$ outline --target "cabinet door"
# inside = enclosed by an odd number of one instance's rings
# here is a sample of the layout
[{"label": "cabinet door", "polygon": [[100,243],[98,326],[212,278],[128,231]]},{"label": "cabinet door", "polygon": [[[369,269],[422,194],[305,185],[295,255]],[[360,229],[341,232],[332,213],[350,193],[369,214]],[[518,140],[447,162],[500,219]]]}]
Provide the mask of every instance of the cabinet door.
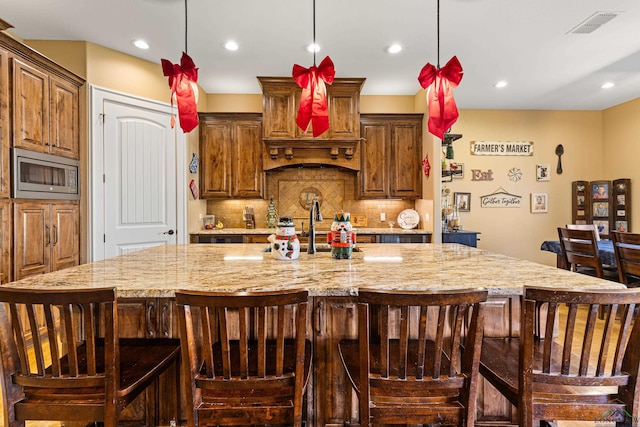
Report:
[{"label": "cabinet door", "polygon": [[295,84],[283,86],[265,88],[263,95],[263,110],[269,113],[264,115],[264,138],[294,138],[299,130],[296,124],[297,108],[301,91],[300,89],[294,89]]},{"label": "cabinet door", "polygon": [[48,204],[30,203],[15,203],[14,208],[14,281],[30,275],[45,273],[49,272],[50,260],[51,233],[49,224],[50,208]]},{"label": "cabinet door", "polygon": [[389,138],[389,125],[378,122],[368,122],[361,125],[361,134],[363,139],[361,145],[361,169],[359,173],[359,198],[386,198],[388,193],[388,175],[387,142]]},{"label": "cabinet door", "polygon": [[52,252],[51,261],[51,271],[54,271],[69,267],[74,266],[79,264],[79,207],[75,204],[53,204],[51,207],[51,248]]},{"label": "cabinet door", "polygon": [[393,198],[421,198],[421,192],[421,121],[401,121],[391,125],[391,150],[389,196]]},{"label": "cabinet door", "polygon": [[227,198],[231,196],[231,125],[229,121],[206,121],[200,123],[201,178],[200,192],[201,198]]},{"label": "cabinet door", "polygon": [[62,80],[52,77],[50,81],[51,89],[50,117],[51,145],[51,154],[77,159],[79,159],[79,91],[77,86]]},{"label": "cabinet door", "polygon": [[357,310],[355,298],[339,297],[315,297],[314,302],[314,324],[315,328],[313,393],[314,411],[316,416],[315,425],[320,426],[333,425],[337,426],[348,425],[353,419],[357,424],[357,400],[347,377],[337,349],[340,339],[357,339]]},{"label": "cabinet door", "polygon": [[9,131],[10,121],[8,116],[9,112],[9,82],[8,59],[8,52],[4,50],[0,49],[0,197],[9,197],[10,193],[9,168],[9,161],[10,129]]},{"label": "cabinet door", "polygon": [[325,134],[329,138],[333,139],[350,138],[359,138],[359,127],[360,123],[359,110],[359,86],[328,86],[328,101],[327,99],[329,114],[329,131]]},{"label": "cabinet door", "polygon": [[49,152],[49,77],[44,71],[28,65],[14,58],[13,63],[13,99],[14,103],[13,116],[13,130],[14,146],[41,152]]},{"label": "cabinet door", "polygon": [[12,233],[11,210],[11,202],[7,199],[0,200],[0,284],[7,283],[12,280],[11,269],[11,243]]},{"label": "cabinet door", "polygon": [[263,198],[264,174],[262,167],[262,126],[260,120],[248,121],[237,121],[232,123],[233,147],[232,173],[233,185],[232,197],[257,198]]}]

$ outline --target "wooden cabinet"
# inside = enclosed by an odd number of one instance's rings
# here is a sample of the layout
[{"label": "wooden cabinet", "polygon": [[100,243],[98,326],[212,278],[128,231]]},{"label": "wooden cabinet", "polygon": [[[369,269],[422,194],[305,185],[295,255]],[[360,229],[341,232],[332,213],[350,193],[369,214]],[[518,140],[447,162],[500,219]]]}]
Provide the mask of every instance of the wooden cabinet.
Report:
[{"label": "wooden cabinet", "polygon": [[118,315],[120,320],[119,327],[120,336],[128,338],[179,338],[177,323],[177,318],[175,310],[175,301],[167,298],[126,298],[118,301]]},{"label": "wooden cabinet", "polygon": [[36,151],[78,159],[79,135],[79,93],[78,86],[67,82],[38,67],[14,58],[13,63],[13,100],[14,104],[13,115],[14,146]]},{"label": "wooden cabinet", "polygon": [[327,85],[327,105],[329,113],[329,130],[316,138],[312,134],[311,129],[305,132],[296,125],[296,119],[300,102],[301,89],[291,77],[258,77],[263,93],[264,138],[286,139],[357,139],[359,135],[359,94],[365,79],[357,78],[336,78],[332,85]]},{"label": "wooden cabinet", "polygon": [[200,118],[200,183],[200,195],[202,199],[213,198],[263,198],[264,188],[264,173],[262,169],[262,119],[260,114],[201,113]]},{"label": "wooden cabinet", "polygon": [[14,207],[14,281],[30,275],[45,273],[58,270],[79,264],[79,207],[77,203],[15,202]]},{"label": "wooden cabinet", "polygon": [[9,55],[7,51],[0,48],[0,198],[9,197],[10,193],[9,168],[10,125],[9,114],[9,74],[8,59]]},{"label": "wooden cabinet", "polygon": [[7,283],[12,280],[11,252],[12,226],[12,221],[11,202],[7,199],[0,199],[0,284]]},{"label": "wooden cabinet", "polygon": [[420,198],[422,194],[421,160],[422,144],[422,114],[362,114],[361,119],[361,134],[363,141],[361,145],[361,168],[358,174],[358,196],[362,199],[397,198],[409,199]]}]

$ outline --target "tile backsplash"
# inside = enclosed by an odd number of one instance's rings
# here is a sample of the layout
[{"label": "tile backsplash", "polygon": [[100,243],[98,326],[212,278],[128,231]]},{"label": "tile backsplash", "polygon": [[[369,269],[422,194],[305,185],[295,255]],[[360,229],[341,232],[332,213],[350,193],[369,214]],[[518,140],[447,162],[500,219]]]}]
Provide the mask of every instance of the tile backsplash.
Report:
[{"label": "tile backsplash", "polygon": [[303,220],[307,225],[309,214],[305,205],[314,192],[319,196],[324,221],[317,223],[317,230],[329,230],[334,213],[341,210],[351,213],[352,219],[357,214],[360,221],[366,223],[357,227],[388,227],[387,222],[380,221],[380,213],[385,213],[387,221],[394,221],[402,210],[415,207],[414,200],[356,200],[356,173],[334,168],[294,168],[267,172],[266,179],[265,200],[257,199],[207,200],[207,214],[214,214],[219,219],[223,219],[226,228],[245,228],[242,213],[244,206],[253,207],[256,228],[266,228],[266,217],[269,199],[273,197],[279,216],[290,216],[294,218],[296,229],[300,231]]}]

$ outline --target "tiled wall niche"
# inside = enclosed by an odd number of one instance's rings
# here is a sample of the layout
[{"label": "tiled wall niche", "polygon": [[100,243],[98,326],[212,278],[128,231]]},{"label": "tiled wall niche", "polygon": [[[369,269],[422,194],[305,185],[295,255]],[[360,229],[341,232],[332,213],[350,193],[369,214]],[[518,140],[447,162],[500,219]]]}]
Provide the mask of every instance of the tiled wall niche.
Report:
[{"label": "tiled wall niche", "polygon": [[[296,229],[300,231],[303,221],[308,224],[308,213],[302,205],[308,194],[316,191],[320,192],[321,208],[324,221],[317,223],[317,230],[329,230],[335,212],[341,209],[354,215],[365,215],[368,228],[388,227],[387,221],[394,221],[402,210],[409,208],[413,209],[415,204],[413,200],[356,200],[356,173],[334,168],[292,168],[267,172],[266,181],[265,200],[250,199],[242,200],[208,200],[207,205],[207,214],[215,214],[217,218],[224,218],[225,228],[245,228],[241,213],[244,207],[248,206],[254,209],[256,228],[266,228],[266,215],[270,196],[275,201],[279,216],[292,216],[296,225]],[[384,211],[387,222],[380,221],[380,215]]]}]

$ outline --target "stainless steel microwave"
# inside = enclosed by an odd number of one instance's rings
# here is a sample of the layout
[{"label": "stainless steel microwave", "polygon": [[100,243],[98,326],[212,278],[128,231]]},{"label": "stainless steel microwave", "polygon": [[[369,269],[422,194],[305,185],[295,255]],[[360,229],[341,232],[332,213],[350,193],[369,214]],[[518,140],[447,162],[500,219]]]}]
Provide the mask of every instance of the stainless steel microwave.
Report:
[{"label": "stainless steel microwave", "polygon": [[12,198],[79,200],[79,162],[73,159],[16,148],[12,148]]}]

